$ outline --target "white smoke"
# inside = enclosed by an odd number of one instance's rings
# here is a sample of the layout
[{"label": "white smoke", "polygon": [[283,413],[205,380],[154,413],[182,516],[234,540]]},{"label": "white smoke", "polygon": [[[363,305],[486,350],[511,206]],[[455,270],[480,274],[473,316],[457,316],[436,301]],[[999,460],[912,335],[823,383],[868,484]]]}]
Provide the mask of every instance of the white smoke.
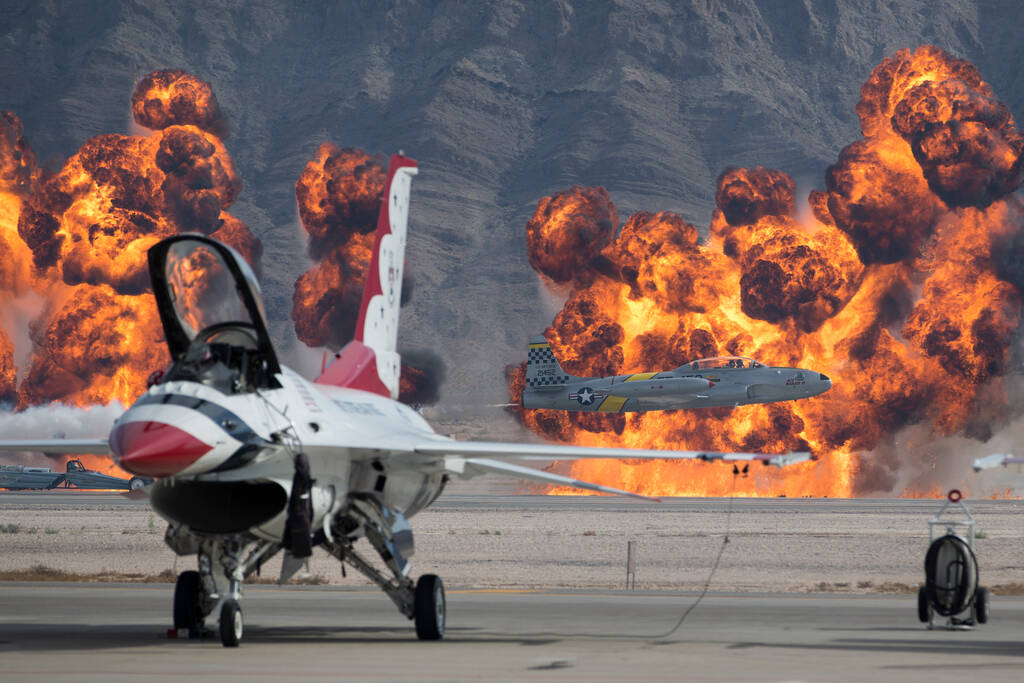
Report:
[{"label": "white smoke", "polygon": [[[104,438],[109,434],[112,424],[126,410],[118,401],[105,406],[97,405],[81,408],[57,403],[32,407],[20,412],[0,412],[0,440],[71,438]],[[53,462],[41,453],[0,453],[0,460],[8,464],[48,466]]]},{"label": "white smoke", "polygon": [[968,497],[977,499],[982,498],[1024,495],[1024,476],[1013,467],[993,469],[975,473],[972,466],[976,459],[998,453],[1020,453],[1018,444],[1024,443],[1024,417],[1019,417],[997,430],[986,442],[962,436],[941,437],[936,435],[926,425],[913,425],[900,430],[891,441],[861,456],[861,468],[866,476],[861,481],[873,482],[873,486],[865,486],[855,495],[871,497],[901,496],[905,491],[922,492],[937,490],[943,494],[952,489],[959,489]]}]

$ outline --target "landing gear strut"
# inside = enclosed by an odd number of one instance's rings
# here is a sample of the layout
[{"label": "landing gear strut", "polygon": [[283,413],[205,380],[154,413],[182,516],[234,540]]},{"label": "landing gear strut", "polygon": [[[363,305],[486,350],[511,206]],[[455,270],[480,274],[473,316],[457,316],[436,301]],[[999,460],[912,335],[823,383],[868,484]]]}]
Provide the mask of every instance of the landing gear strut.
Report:
[{"label": "landing gear strut", "polygon": [[412,531],[404,517],[393,510],[383,510],[367,502],[356,499],[350,513],[358,516],[369,543],[377,552],[387,568],[387,574],[372,565],[355,550],[352,538],[344,536],[326,540],[322,547],[342,562],[349,564],[376,584],[395,604],[403,615],[414,621],[417,635],[421,640],[441,640],[445,631],[446,602],[442,580],[432,573],[421,576],[415,585],[408,575],[410,566],[408,560],[413,551]]}]

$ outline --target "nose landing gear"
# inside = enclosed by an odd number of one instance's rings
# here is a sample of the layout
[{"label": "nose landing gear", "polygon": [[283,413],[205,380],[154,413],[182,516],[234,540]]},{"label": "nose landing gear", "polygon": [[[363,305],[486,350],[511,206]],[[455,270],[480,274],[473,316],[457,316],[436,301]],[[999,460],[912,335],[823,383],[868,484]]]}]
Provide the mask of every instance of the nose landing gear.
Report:
[{"label": "nose landing gear", "polygon": [[[198,571],[185,571],[180,574],[175,585],[173,608],[174,625],[176,632],[187,628],[189,638],[201,638],[213,636],[213,631],[204,627],[205,619],[216,612],[219,617],[219,636],[224,647],[237,647],[243,637],[244,621],[240,601],[242,580],[265,562],[279,550],[279,546],[266,542],[253,543],[245,539],[197,542]],[[191,546],[181,545],[187,551]]]},{"label": "nose landing gear", "polygon": [[227,599],[223,603],[220,614],[219,627],[220,636],[222,644],[226,647],[237,647],[242,639],[243,631],[243,620],[242,611],[237,601],[233,599]]}]

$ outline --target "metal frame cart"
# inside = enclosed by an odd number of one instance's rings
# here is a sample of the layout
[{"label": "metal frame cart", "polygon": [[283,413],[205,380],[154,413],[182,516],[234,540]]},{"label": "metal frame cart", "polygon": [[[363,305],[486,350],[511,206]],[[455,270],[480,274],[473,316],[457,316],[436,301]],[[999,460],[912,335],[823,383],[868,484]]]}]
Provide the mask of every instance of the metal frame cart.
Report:
[{"label": "metal frame cart", "polygon": [[[974,553],[975,521],[963,501],[961,491],[954,489],[949,492],[947,499],[938,512],[929,522],[929,549],[925,559],[926,582],[918,591],[918,618],[923,623],[927,623],[929,629],[942,628],[949,630],[969,630],[988,621],[988,590],[978,585],[977,561]],[[950,506],[956,504],[962,512],[965,519],[943,518]],[[947,618],[945,624],[935,625],[935,615]],[[955,530],[966,530],[966,537],[957,534]],[[945,527],[945,534],[937,533],[937,527]]]}]

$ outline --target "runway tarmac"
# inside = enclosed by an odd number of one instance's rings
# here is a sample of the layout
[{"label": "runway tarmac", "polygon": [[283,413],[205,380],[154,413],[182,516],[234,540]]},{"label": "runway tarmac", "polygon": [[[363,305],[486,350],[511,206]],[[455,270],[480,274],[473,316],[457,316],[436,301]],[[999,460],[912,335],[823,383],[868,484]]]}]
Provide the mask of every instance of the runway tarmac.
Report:
[{"label": "runway tarmac", "polygon": [[[928,516],[936,512],[942,501],[931,499],[866,498],[862,499],[792,498],[665,498],[658,502],[640,501],[619,496],[465,495],[444,493],[428,510],[511,510],[535,512],[548,511],[636,512],[642,510],[655,514],[672,513],[698,513],[721,514],[730,509],[735,513],[746,514],[818,512],[824,509],[833,514],[882,514]],[[149,507],[146,499],[131,499],[121,493],[66,490],[34,491],[0,491],[0,509],[43,509],[58,505],[67,508],[81,507],[85,508],[106,507],[118,508]],[[1017,499],[991,500],[965,500],[975,515],[996,512],[1024,511],[1024,501]]]},{"label": "runway tarmac", "polygon": [[417,642],[412,627],[384,595],[374,590],[313,587],[248,587],[243,602],[246,618],[246,635],[240,649],[224,649],[216,638],[201,641],[167,640],[172,586],[0,583],[0,679],[6,681],[231,680],[489,681],[620,681],[703,680],[812,681],[1019,681],[1024,670],[1024,598],[994,597],[990,623],[970,632],[928,631],[917,621],[914,599],[908,596],[743,595],[709,594],[674,635],[664,636],[696,597],[692,594],[596,592],[510,592],[449,590],[448,638],[440,643]]}]

